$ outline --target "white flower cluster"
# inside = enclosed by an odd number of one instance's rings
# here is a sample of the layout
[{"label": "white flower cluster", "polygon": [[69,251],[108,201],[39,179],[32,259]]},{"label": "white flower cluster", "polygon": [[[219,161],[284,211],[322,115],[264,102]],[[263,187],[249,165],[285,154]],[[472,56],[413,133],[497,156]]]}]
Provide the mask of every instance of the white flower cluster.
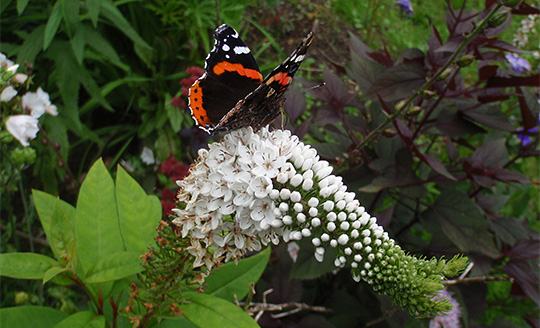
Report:
[{"label": "white flower cluster", "polygon": [[[206,266],[210,269],[220,261],[240,258],[249,250],[260,250],[261,244],[278,243],[281,238],[285,242],[309,238],[315,247],[315,258],[322,262],[325,252],[325,245],[336,249],[335,266],[342,267],[349,263],[353,268],[369,266],[370,261],[381,254],[371,254],[372,249],[388,243],[393,244],[388,235],[364,209],[355,198],[355,194],[347,190],[340,177],[331,175],[332,168],[327,161],[321,161],[315,149],[302,143],[288,131],[278,130],[269,132],[266,127],[255,133],[250,127],[228,133],[221,142],[211,144],[209,150],[199,151],[199,160],[191,169],[190,176],[178,182],[180,189],[177,199],[186,205],[174,210],[176,217],[173,222],[181,228],[182,237],[190,236],[192,246],[190,250],[196,258],[195,266]],[[358,254],[360,249],[367,259]]]},{"label": "white flower cluster", "polygon": [[[309,239],[313,245],[315,260],[322,262],[326,252],[332,251],[335,267],[342,268],[349,265],[354,281],[364,280],[377,292],[392,296],[395,304],[409,308],[410,313],[420,313],[434,315],[448,310],[448,304],[439,302],[431,297],[443,286],[439,283],[446,273],[454,273],[466,267],[466,259],[457,257],[449,261],[432,259],[428,261],[408,255],[400,248],[365,210],[356,199],[355,193],[348,192],[340,177],[331,174],[332,168],[327,161],[321,160],[314,149],[300,141],[288,131],[262,129],[255,133],[250,127],[228,133],[222,141],[211,144],[208,150],[199,150],[199,160],[191,167],[189,175],[177,183],[180,188],[178,194],[179,208],[173,209],[175,216],[173,223],[178,226],[181,237],[190,241],[187,249],[194,257],[193,267],[207,268],[201,271],[202,279],[214,267],[233,259],[240,259],[247,251],[258,250],[265,244]],[[294,260],[295,251],[290,251]]]},{"label": "white flower cluster", "polygon": [[534,33],[536,32],[536,22],[535,22],[539,15],[529,15],[521,21],[521,26],[517,30],[513,37],[514,45],[522,48],[526,46],[529,42],[529,35],[531,32]]},{"label": "white flower cluster", "polygon": [[[6,121],[6,127],[9,133],[21,143],[25,147],[29,145],[29,141],[35,138],[39,130],[38,123],[38,118],[45,113],[55,116],[58,114],[56,106],[52,104],[47,93],[40,88],[35,92],[26,92],[22,97],[20,103],[21,109],[29,114],[11,115]],[[26,82],[28,76],[21,73],[16,73],[20,65],[14,63],[6,58],[4,54],[0,53],[0,70],[1,74],[0,78],[1,83],[0,102],[10,103],[18,93],[16,87]]]}]

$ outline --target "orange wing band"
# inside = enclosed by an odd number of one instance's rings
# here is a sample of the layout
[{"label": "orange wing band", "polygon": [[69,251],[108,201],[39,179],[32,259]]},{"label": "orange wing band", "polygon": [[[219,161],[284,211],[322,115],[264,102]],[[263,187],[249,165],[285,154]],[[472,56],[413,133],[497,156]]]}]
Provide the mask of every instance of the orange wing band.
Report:
[{"label": "orange wing band", "polygon": [[241,64],[235,63],[231,63],[223,61],[224,62],[220,62],[213,67],[213,71],[216,75],[220,75],[226,72],[235,72],[242,76],[245,76],[251,79],[258,81],[259,83],[262,82],[262,76],[260,72],[256,70],[252,69],[244,68]]},{"label": "orange wing band", "polygon": [[196,81],[190,89],[189,96],[189,106],[192,112],[192,116],[196,119],[196,123],[201,126],[205,126],[207,124],[212,124],[207,114],[205,109],[203,107],[202,96],[202,90],[199,85],[199,81]]}]

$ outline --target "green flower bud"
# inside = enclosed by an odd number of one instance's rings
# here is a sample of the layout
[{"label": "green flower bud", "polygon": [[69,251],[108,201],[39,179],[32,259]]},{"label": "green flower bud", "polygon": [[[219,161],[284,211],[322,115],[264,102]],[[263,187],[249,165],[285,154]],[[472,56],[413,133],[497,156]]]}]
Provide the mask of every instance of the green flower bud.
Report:
[{"label": "green flower bud", "polygon": [[508,16],[508,13],[504,12],[506,13],[499,13],[493,16],[487,23],[488,27],[493,28],[499,26],[505,22]]},{"label": "green flower bud", "polygon": [[468,66],[473,63],[476,58],[474,55],[467,55],[463,56],[457,61],[457,65],[461,67],[465,67]]},{"label": "green flower bud", "polygon": [[22,148],[17,148],[12,151],[10,155],[10,158],[14,163],[19,164],[33,164],[36,160],[37,157],[35,149],[29,147],[26,147]]}]

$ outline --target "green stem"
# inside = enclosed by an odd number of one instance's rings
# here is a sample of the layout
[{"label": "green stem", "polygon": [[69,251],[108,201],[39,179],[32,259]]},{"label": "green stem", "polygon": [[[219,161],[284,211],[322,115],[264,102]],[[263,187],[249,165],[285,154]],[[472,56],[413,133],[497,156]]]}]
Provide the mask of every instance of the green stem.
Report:
[{"label": "green stem", "polygon": [[470,41],[483,30],[488,21],[494,16],[503,5],[500,1],[493,9],[475,28],[471,33],[467,35],[450,58],[445,65],[440,68],[437,73],[433,76],[421,87],[414,92],[413,96],[408,99],[400,108],[397,108],[395,112],[388,116],[384,122],[368,134],[362,142],[356,146],[358,150],[374,140],[379,133],[390,123],[404,112],[413,101],[421,95],[423,91],[433,84],[457,59],[461,52]]},{"label": "green stem", "polygon": [[31,252],[33,253],[35,252],[34,241],[33,242],[32,228],[30,220],[28,213],[28,205],[26,199],[26,195],[24,191],[24,187],[23,187],[21,170],[19,170],[19,189],[21,196],[21,200],[23,204],[24,213],[26,224],[27,224],[28,236],[30,247]]}]

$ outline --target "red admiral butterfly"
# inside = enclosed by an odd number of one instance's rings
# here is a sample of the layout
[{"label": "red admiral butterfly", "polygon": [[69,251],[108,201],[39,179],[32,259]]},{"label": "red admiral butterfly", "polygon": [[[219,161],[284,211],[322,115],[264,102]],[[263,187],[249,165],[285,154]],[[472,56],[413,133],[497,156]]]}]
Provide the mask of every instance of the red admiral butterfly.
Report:
[{"label": "red admiral butterfly", "polygon": [[313,38],[311,31],[297,49],[280,65],[276,68],[263,80],[258,66],[249,49],[232,27],[224,24],[216,29],[214,33],[215,42],[214,47],[208,55],[205,64],[205,72],[191,87],[189,91],[189,105],[193,118],[198,126],[212,135],[218,132],[232,130],[248,126],[259,128],[271,123],[279,115],[280,109],[284,102],[284,94],[293,77],[303,60]]}]

